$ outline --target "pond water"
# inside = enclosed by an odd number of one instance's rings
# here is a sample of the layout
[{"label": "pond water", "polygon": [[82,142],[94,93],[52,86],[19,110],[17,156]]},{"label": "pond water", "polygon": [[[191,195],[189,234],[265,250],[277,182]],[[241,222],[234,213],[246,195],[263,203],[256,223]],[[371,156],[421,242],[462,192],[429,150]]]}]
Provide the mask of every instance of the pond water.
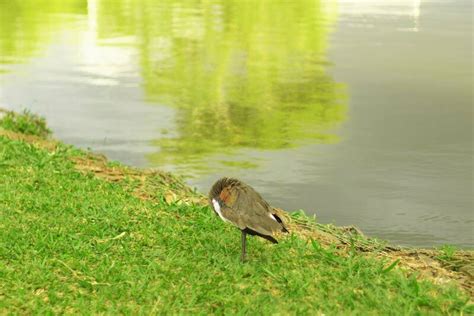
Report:
[{"label": "pond water", "polygon": [[104,153],[111,158],[131,165],[164,169],[185,175],[189,183],[205,193],[217,178],[224,175],[239,177],[257,188],[271,204],[290,210],[304,209],[308,214],[315,214],[321,222],[358,226],[365,232],[403,245],[434,246],[448,243],[472,249],[474,239],[473,188],[473,117],[472,2],[468,0],[391,0],[381,1],[369,0],[207,1],[61,0],[0,0],[0,107],[16,110],[27,108],[46,117],[57,138],[69,143]]}]

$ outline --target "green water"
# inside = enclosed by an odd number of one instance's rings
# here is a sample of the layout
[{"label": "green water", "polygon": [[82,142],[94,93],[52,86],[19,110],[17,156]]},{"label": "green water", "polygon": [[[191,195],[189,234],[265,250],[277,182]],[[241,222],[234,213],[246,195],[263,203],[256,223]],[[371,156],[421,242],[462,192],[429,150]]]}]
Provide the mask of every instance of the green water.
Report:
[{"label": "green water", "polygon": [[[6,28],[2,28],[2,54],[7,62],[21,62],[41,53],[54,38],[55,31],[64,27],[78,16],[94,11],[98,43],[117,45],[117,38],[127,39],[122,45],[131,45],[136,49],[145,102],[164,105],[176,109],[178,118],[173,131],[161,129],[153,143],[161,151],[149,155],[148,159],[155,164],[185,165],[187,169],[196,171],[208,167],[205,158],[217,153],[232,153],[242,148],[269,149],[281,149],[293,147],[306,142],[335,143],[339,137],[330,131],[346,119],[347,104],[344,84],[338,83],[327,73],[328,37],[336,21],[335,3],[323,4],[317,1],[263,2],[256,3],[247,1],[186,2],[166,1],[157,5],[151,1],[113,1],[92,2],[82,1],[3,1],[2,12],[19,11],[19,15],[7,14]],[[255,167],[253,161],[241,161],[232,165],[240,167]]]},{"label": "green water", "polygon": [[25,107],[46,116],[57,137],[78,146],[88,147],[129,164],[170,170],[188,176],[190,182],[205,193],[215,179],[223,175],[237,176],[251,183],[273,204],[289,209],[303,208],[319,217],[321,221],[358,225],[365,231],[398,243],[420,245],[451,243],[467,247],[472,245],[472,79],[472,21],[469,16],[470,2],[459,0],[447,5],[442,2],[411,0],[379,2],[370,0],[310,1],[254,1],[0,0],[0,106],[18,110]]}]

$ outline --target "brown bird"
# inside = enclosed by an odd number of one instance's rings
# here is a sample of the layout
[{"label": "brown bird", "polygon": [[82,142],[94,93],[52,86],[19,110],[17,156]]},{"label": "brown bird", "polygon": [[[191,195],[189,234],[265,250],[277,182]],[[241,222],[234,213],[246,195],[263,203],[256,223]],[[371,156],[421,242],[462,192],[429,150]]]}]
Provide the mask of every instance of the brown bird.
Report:
[{"label": "brown bird", "polygon": [[229,222],[240,229],[242,233],[242,251],[241,260],[244,261],[246,253],[246,234],[259,236],[273,243],[279,243],[272,235],[276,231],[288,232],[281,219],[264,199],[250,186],[236,179],[224,177],[215,182],[209,193],[209,202],[216,214],[225,222]]}]

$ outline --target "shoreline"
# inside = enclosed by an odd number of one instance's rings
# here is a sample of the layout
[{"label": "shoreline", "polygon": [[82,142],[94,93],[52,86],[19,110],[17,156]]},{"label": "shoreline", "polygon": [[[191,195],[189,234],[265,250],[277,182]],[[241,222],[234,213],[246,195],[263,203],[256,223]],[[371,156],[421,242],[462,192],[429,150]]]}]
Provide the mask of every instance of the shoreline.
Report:
[{"label": "shoreline", "polygon": [[[418,280],[428,280],[436,285],[443,286],[454,283],[470,297],[470,301],[474,301],[474,250],[458,250],[454,248],[427,249],[393,246],[375,238],[366,237],[360,230],[353,226],[339,227],[329,224],[322,224],[301,212],[289,213],[277,208],[278,215],[283,217],[293,237],[307,244],[312,243],[321,249],[331,249],[339,256],[346,257],[355,254],[371,259],[387,262],[387,271],[397,268],[408,277],[415,275]],[[111,184],[125,187],[133,197],[145,202],[161,203],[170,207],[189,207],[203,209],[207,208],[207,198],[186,185],[181,179],[169,173],[156,170],[129,167],[120,163],[108,161],[105,156],[77,149],[52,138],[44,120],[30,113],[18,114],[0,109],[0,138],[16,141],[53,154],[61,150],[70,150],[75,153],[64,155],[75,171],[89,179],[97,179]],[[126,235],[118,235],[112,238],[121,239]]]}]

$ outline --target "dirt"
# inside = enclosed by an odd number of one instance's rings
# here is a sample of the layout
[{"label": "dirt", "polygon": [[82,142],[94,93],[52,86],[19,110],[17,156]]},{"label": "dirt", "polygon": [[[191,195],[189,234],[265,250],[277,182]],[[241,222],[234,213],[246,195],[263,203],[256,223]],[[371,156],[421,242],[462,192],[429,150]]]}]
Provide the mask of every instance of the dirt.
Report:
[{"label": "dirt", "polygon": [[399,267],[406,268],[411,272],[415,272],[419,273],[419,277],[429,279],[438,284],[445,284],[454,281],[466,292],[470,295],[472,301],[474,298],[474,251],[469,251],[457,250],[449,260],[445,260],[441,259],[440,251],[429,249],[403,249],[392,251],[384,251],[377,255],[378,257],[389,258],[393,261],[400,260]]}]

